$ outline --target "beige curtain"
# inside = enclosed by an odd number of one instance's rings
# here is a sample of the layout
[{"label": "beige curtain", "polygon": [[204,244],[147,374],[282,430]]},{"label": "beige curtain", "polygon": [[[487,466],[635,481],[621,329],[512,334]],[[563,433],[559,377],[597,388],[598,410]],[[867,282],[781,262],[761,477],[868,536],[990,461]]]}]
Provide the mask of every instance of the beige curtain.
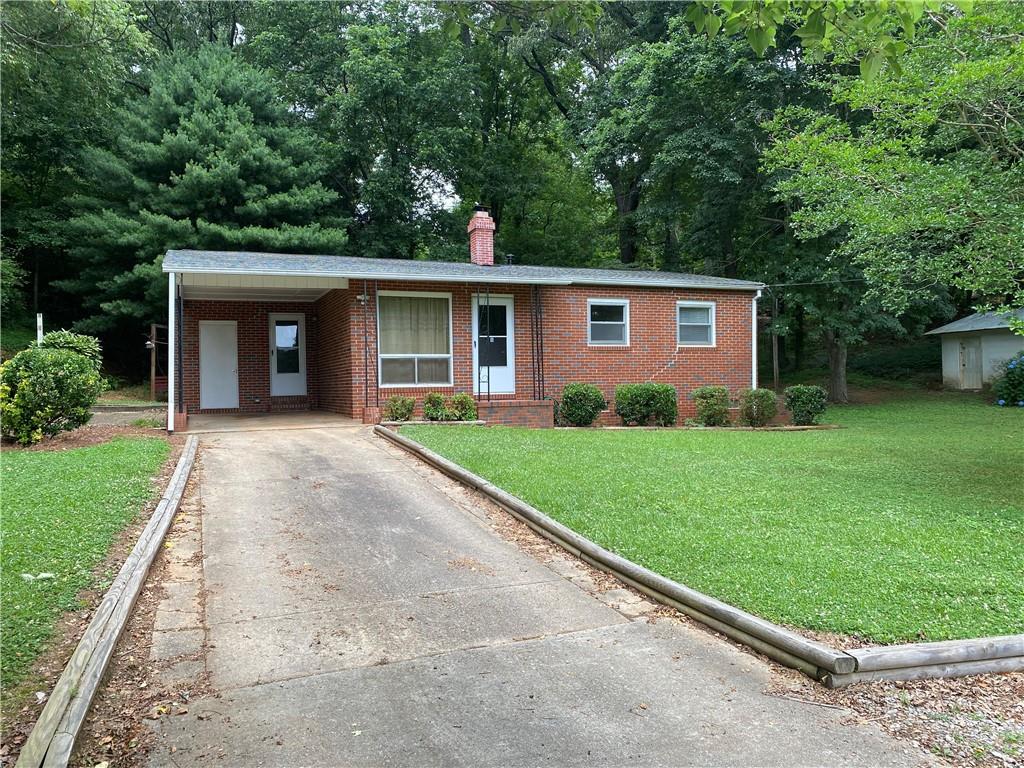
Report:
[{"label": "beige curtain", "polygon": [[449,303],[447,298],[439,297],[395,296],[380,296],[379,301],[379,320],[380,350],[382,354],[422,355],[431,354],[449,354]]}]

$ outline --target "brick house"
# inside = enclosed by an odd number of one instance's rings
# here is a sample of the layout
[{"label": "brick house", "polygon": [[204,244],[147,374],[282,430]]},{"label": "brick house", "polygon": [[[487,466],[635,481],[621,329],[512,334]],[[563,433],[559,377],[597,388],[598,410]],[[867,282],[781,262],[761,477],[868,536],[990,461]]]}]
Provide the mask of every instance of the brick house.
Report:
[{"label": "brick house", "polygon": [[[681,420],[694,412],[690,391],[705,384],[722,384],[733,390],[756,385],[756,305],[761,283],[681,273],[560,268],[493,264],[493,220],[479,209],[469,223],[470,260],[460,263],[238,252],[171,250],[162,265],[169,278],[168,428],[182,428],[188,413],[247,413],[315,409],[333,411],[370,423],[379,421],[383,404],[393,395],[413,395],[420,410],[426,392],[469,392],[477,399],[480,417],[490,423],[551,426],[553,401],[567,382],[584,381],[599,385],[610,402],[616,384],[657,380],[677,387]],[[601,421],[616,423],[610,412]]]}]

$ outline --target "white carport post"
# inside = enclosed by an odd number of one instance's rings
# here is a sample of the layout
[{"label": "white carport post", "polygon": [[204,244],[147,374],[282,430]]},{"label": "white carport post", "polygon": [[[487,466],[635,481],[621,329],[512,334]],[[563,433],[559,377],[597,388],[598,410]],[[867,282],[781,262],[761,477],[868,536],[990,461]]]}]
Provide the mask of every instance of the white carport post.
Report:
[{"label": "white carport post", "polygon": [[174,432],[175,399],[176,327],[176,313],[175,309],[176,295],[176,275],[173,271],[168,274],[169,281],[168,286],[168,330],[167,347],[168,351],[167,372],[168,377],[167,426],[167,432]]}]

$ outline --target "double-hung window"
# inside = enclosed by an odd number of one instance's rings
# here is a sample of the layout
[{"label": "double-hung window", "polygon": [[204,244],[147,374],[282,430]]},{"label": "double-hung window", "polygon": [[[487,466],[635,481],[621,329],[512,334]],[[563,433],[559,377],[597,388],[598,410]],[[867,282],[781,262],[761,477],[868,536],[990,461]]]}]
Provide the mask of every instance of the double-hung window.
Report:
[{"label": "double-hung window", "polygon": [[381,386],[413,386],[452,385],[451,294],[432,293],[382,292],[378,296],[379,379]]},{"label": "double-hung window", "polygon": [[629,346],[629,300],[611,299],[589,299],[588,304],[588,344],[592,346]]},{"label": "double-hung window", "polygon": [[688,346],[711,347],[715,346],[715,302],[681,301],[677,304],[677,342],[679,346]]}]

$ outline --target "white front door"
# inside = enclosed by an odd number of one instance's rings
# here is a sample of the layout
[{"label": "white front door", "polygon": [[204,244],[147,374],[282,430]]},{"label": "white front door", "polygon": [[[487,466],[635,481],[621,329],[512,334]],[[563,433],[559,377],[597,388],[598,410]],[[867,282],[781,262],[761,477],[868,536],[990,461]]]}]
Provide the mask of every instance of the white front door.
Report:
[{"label": "white front door", "polygon": [[237,321],[199,321],[200,348],[199,353],[200,409],[224,409],[239,408],[238,373]]},{"label": "white front door", "polygon": [[306,377],[304,314],[270,314],[270,342],[271,396],[299,396],[307,394]]},{"label": "white front door", "polygon": [[490,296],[480,294],[473,296],[473,334],[474,392],[478,394],[509,394],[515,392],[515,351],[513,298],[509,296]]}]

